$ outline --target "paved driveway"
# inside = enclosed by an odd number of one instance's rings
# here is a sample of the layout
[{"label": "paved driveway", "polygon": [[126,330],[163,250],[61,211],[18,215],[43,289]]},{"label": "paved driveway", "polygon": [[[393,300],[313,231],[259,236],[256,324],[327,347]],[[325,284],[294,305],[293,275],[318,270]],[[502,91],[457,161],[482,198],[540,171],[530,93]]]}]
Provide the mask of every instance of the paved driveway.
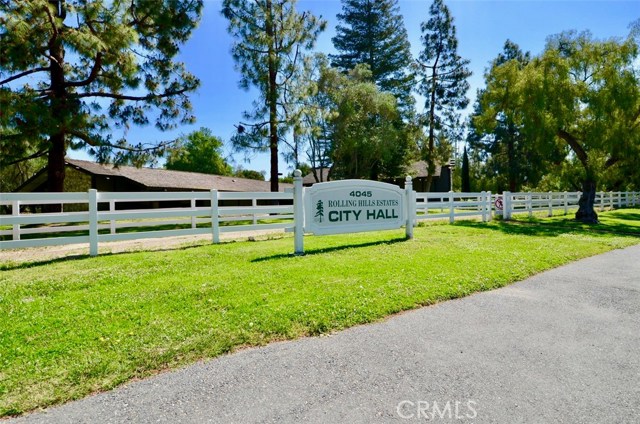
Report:
[{"label": "paved driveway", "polygon": [[483,293],[401,314],[378,324],[356,327],[331,336],[272,344],[264,348],[250,349],[127,385],[115,390],[22,418],[18,422],[122,423],[126,422],[157,423],[191,422],[196,423],[409,423],[414,422],[537,423],[640,423],[640,245],[576,262],[495,291]]}]

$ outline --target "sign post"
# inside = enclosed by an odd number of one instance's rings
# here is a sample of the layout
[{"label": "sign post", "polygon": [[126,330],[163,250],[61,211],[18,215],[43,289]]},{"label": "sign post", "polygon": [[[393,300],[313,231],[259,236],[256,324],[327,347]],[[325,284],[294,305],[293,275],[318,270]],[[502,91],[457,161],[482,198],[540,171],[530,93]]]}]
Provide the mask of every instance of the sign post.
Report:
[{"label": "sign post", "polygon": [[294,172],[294,197],[293,201],[294,205],[294,251],[295,255],[304,255],[304,210],[303,205],[304,191],[302,174],[300,170],[296,169]]},{"label": "sign post", "polygon": [[413,239],[413,229],[415,221],[416,209],[415,192],[413,191],[412,176],[407,176],[405,180],[405,192],[406,205],[407,217],[405,226],[407,239]]}]

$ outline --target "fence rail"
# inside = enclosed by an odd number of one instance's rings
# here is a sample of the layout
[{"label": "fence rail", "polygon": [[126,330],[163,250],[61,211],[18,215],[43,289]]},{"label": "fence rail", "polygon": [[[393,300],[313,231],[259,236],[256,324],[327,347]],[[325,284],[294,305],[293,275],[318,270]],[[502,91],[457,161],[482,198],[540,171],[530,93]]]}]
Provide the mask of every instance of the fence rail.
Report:
[{"label": "fence rail", "polygon": [[[205,234],[211,234],[213,242],[219,242],[220,233],[279,229],[294,231],[294,191],[275,193],[232,193],[213,190],[209,192],[148,192],[142,193],[104,192],[90,191],[79,193],[0,193],[0,249],[8,249],[84,243],[89,243],[90,254],[95,255],[101,242]],[[489,222],[495,214],[509,220],[516,214],[530,214],[542,211],[550,215],[559,210],[566,214],[577,207],[581,192],[516,193],[506,192],[499,196],[489,192],[467,193],[414,193],[416,213],[412,222],[446,218],[453,223],[456,219],[474,217]],[[597,192],[594,205],[600,209],[640,205],[640,192]],[[62,212],[45,212],[54,204]],[[42,209],[46,211],[37,213],[32,209]]]},{"label": "fence rail", "polygon": [[452,224],[457,217],[481,217],[483,221],[487,221],[491,220],[491,192],[483,192],[477,193],[458,193],[454,192],[442,193],[416,193],[416,221],[448,218]]}]

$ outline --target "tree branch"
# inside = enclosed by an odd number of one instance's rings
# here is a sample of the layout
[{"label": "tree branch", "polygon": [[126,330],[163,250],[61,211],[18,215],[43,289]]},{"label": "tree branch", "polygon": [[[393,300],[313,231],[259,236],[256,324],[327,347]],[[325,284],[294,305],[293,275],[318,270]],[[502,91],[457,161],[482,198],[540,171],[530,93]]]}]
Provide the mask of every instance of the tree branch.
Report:
[{"label": "tree branch", "polygon": [[155,145],[148,147],[143,147],[141,144],[140,147],[130,146],[125,146],[116,144],[100,142],[100,143],[93,139],[87,134],[83,132],[76,130],[70,129],[66,129],[66,133],[75,137],[79,138],[84,141],[89,145],[94,147],[99,146],[106,146],[114,148],[131,152],[145,152],[160,149],[170,145],[174,143],[174,140],[161,142]]},{"label": "tree branch", "polygon": [[589,162],[587,154],[583,147],[580,144],[576,137],[566,131],[560,128],[557,132],[558,137],[562,139],[567,142],[585,168],[585,169],[589,169]]},{"label": "tree branch", "polygon": [[604,167],[607,169],[619,162],[619,158],[614,156],[613,156],[606,160]]},{"label": "tree branch", "polygon": [[48,150],[45,149],[23,158],[18,159],[7,163],[3,163],[2,166],[8,166],[16,164],[22,162],[40,157],[46,154],[47,154]]},{"label": "tree branch", "polygon": [[50,70],[50,67],[42,67],[38,68],[35,68],[15,75],[4,80],[0,81],[0,85],[3,85],[14,80],[18,79],[31,74],[39,72],[48,71]]},{"label": "tree branch", "polygon": [[58,37],[59,33],[57,26],[55,24],[55,20],[53,16],[51,15],[51,11],[48,6],[45,6],[45,10],[54,35],[52,39],[50,40],[50,44]]},{"label": "tree branch", "polygon": [[89,75],[85,80],[81,81],[73,82],[69,82],[64,85],[67,87],[79,87],[88,85],[92,83],[98,76],[99,72],[101,68],[102,60],[102,52],[99,52],[96,56],[95,62]]},{"label": "tree branch", "polygon": [[118,94],[110,93],[98,92],[80,93],[72,96],[76,98],[97,97],[102,97],[115,99],[120,100],[143,101],[153,100],[154,99],[168,97],[176,95],[182,94],[190,90],[187,88],[175,91],[170,91],[160,94],[150,94],[146,96],[134,96]]}]

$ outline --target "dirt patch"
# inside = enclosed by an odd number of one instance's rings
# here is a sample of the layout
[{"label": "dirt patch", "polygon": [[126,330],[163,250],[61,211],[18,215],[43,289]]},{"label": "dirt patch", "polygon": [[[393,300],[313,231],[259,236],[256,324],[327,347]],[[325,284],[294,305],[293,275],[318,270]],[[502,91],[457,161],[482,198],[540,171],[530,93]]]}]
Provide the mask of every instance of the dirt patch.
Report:
[{"label": "dirt patch", "polygon": [[[99,254],[144,251],[168,250],[193,245],[205,245],[212,242],[212,235],[202,234],[204,235],[170,237],[132,240],[115,242],[105,242],[99,244]],[[85,243],[68,245],[6,250],[0,251],[0,264],[36,262],[75,256],[85,256],[89,254],[89,245]],[[280,237],[284,234],[284,230],[260,230],[262,231],[224,233],[220,235],[221,240],[250,240],[267,239],[273,237]]]}]

